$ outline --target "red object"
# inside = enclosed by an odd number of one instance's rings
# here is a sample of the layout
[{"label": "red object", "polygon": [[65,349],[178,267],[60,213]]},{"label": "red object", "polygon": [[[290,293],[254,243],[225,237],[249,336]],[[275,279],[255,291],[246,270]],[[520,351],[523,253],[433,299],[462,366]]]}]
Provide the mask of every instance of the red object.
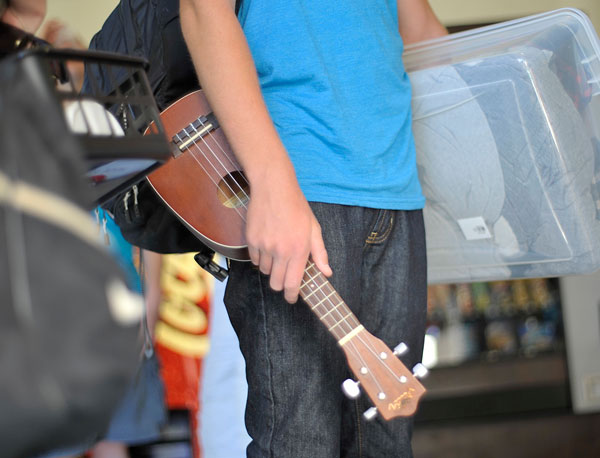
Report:
[{"label": "red object", "polygon": [[201,450],[196,432],[198,428],[197,420],[199,409],[199,387],[202,374],[202,362],[208,348],[208,322],[212,291],[212,278],[196,264],[192,253],[183,255],[164,255],[161,282],[162,296],[159,318],[155,331],[155,345],[161,365],[161,373],[165,388],[166,403],[169,409],[175,410],[184,409],[190,411],[190,433],[195,458],[200,458]]}]

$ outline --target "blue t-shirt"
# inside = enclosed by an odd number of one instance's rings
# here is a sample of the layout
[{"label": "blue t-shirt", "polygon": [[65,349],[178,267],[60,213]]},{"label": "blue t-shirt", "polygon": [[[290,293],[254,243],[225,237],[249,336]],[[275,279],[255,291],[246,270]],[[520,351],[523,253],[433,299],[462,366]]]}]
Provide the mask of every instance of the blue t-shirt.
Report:
[{"label": "blue t-shirt", "polygon": [[411,121],[411,94],[410,83],[401,59],[403,45],[398,29],[396,0],[334,0],[244,0],[239,17],[254,58],[265,101],[278,131],[295,167],[301,188],[309,201],[392,209],[415,209],[424,207],[424,199],[418,179]]}]

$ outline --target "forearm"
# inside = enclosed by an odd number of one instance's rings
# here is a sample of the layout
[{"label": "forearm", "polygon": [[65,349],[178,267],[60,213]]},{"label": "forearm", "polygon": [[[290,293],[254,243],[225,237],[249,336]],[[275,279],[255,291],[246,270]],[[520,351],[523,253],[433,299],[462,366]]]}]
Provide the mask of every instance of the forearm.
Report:
[{"label": "forearm", "polygon": [[229,141],[251,184],[259,184],[268,166],[272,171],[278,167],[284,170],[288,178],[292,168],[285,149],[282,144],[272,122],[262,96],[253,60],[242,30],[233,10],[233,6],[226,0],[181,0],[181,20],[183,33],[201,85],[208,100],[216,114]]},{"label": "forearm", "polygon": [[299,186],[293,166],[275,128],[263,99],[253,59],[241,27],[234,13],[234,5],[228,0],[180,0],[182,30],[202,88],[223,129],[236,156],[249,179],[252,198],[248,207],[246,223],[246,236],[250,259],[265,274],[270,276],[270,286],[276,290],[284,290],[286,300],[295,303],[309,253],[318,267],[326,276],[331,274],[320,228]]},{"label": "forearm", "polygon": [[447,34],[447,30],[440,22],[429,4],[428,0],[397,0],[398,10],[399,31],[405,44],[409,44],[442,36]]}]

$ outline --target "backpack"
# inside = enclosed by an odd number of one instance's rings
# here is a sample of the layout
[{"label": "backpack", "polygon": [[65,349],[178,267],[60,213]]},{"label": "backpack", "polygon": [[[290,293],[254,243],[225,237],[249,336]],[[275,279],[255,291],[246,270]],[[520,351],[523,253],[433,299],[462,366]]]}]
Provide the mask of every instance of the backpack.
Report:
[{"label": "backpack", "polygon": [[[181,31],[179,16],[179,0],[122,0],[108,17],[99,32],[95,34],[90,43],[90,49],[113,52],[147,59],[149,63],[147,75],[159,109],[163,110],[182,96],[199,88],[197,77]],[[125,239],[136,246],[160,253],[179,253],[195,251],[206,253],[210,251],[190,232],[164,204],[147,182],[143,180],[104,205],[112,214]],[[87,71],[82,93],[90,92],[91,78],[107,95],[114,90],[114,82],[98,67],[91,71]],[[241,0],[236,0],[236,13],[241,5]]]},{"label": "backpack", "polygon": [[115,260],[99,242],[98,230],[88,209],[92,201],[91,190],[84,178],[85,169],[81,145],[69,131],[43,58],[34,54],[20,54],[0,60],[0,268],[0,364],[2,368],[0,379],[0,440],[3,456],[32,456],[48,450],[96,440],[106,429],[113,411],[138,367],[141,350],[138,325],[143,305],[142,298],[126,289],[124,276]]}]

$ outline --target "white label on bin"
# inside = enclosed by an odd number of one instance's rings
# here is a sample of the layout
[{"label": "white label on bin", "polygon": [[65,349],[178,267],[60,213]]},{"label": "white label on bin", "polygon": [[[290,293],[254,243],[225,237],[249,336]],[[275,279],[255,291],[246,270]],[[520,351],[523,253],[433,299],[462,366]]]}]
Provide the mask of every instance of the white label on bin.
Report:
[{"label": "white label on bin", "polygon": [[467,240],[476,240],[487,239],[492,238],[491,234],[483,218],[481,217],[474,217],[461,219],[457,221],[464,235]]}]

